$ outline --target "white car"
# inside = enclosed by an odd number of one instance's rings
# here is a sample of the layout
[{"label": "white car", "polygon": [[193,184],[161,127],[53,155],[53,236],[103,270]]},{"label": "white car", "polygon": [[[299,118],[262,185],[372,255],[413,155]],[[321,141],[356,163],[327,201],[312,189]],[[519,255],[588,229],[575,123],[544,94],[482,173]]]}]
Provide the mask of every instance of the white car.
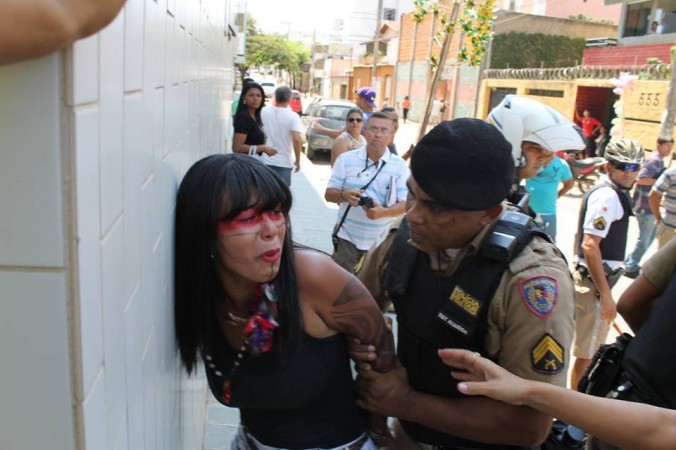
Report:
[{"label": "white car", "polygon": [[262,81],[258,84],[260,84],[266,96],[267,97],[271,97],[273,96],[276,89],[276,86],[274,82],[270,81]]}]

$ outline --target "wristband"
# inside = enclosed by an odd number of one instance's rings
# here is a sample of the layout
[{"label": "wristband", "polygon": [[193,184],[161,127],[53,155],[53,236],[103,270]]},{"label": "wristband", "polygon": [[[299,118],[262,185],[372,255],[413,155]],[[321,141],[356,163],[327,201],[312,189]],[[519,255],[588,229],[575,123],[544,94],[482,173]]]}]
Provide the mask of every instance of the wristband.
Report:
[{"label": "wristband", "polygon": [[256,156],[257,154],[257,145],[252,145],[249,147],[248,154],[251,156]]}]

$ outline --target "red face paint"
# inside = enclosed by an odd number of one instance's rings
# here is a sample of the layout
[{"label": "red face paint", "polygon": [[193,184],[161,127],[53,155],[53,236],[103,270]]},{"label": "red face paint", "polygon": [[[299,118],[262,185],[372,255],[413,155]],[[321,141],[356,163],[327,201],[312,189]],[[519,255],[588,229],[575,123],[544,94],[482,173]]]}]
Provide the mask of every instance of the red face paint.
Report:
[{"label": "red face paint", "polygon": [[259,230],[265,222],[270,221],[277,227],[281,226],[285,221],[285,216],[279,205],[271,210],[263,211],[259,208],[250,208],[243,211],[233,218],[220,221],[218,227],[219,232],[239,231],[240,232],[255,232]]}]

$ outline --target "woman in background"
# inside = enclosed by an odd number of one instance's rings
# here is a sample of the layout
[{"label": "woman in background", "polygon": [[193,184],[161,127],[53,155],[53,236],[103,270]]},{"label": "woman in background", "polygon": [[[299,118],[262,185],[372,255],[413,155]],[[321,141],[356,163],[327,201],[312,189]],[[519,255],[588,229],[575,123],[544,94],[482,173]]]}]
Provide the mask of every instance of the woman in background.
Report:
[{"label": "woman in background", "polygon": [[264,105],[265,94],[262,88],[257,82],[244,83],[239,100],[236,113],[234,117],[234,132],[232,148],[233,152],[247,154],[251,156],[257,156],[265,153],[272,157],[278,152],[271,147],[266,145],[266,137],[261,119],[261,111]]},{"label": "woman in background", "polygon": [[363,147],[366,145],[366,141],[361,133],[364,123],[363,112],[358,108],[352,108],[347,113],[345,130],[336,138],[332,147],[330,162],[332,168],[335,161],[339,155],[347,151]]}]

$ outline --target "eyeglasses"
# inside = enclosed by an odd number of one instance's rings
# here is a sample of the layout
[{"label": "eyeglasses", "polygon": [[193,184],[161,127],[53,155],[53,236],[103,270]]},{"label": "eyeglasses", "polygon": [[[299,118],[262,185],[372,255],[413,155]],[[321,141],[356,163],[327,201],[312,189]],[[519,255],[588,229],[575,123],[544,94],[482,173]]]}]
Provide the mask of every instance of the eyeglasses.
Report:
[{"label": "eyeglasses", "polygon": [[640,166],[640,164],[636,163],[613,163],[612,166],[617,169],[624,172],[635,172],[639,170]]},{"label": "eyeglasses", "polygon": [[387,128],[380,128],[371,126],[366,129],[366,131],[376,135],[379,134],[384,135],[388,135],[391,131]]},{"label": "eyeglasses", "polygon": [[361,118],[360,118],[351,117],[347,119],[348,122],[353,123],[355,122],[360,123],[364,120]]}]

